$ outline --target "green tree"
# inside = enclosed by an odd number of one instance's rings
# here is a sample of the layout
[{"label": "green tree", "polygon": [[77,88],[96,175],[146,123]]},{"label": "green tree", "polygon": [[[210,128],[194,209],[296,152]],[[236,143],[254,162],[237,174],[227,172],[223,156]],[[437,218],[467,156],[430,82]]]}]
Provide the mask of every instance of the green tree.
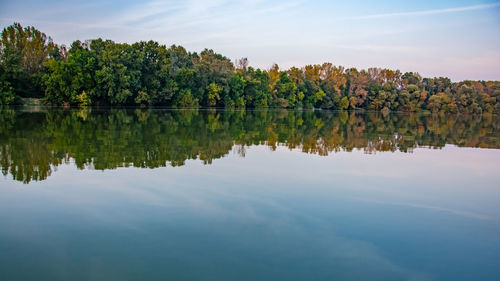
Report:
[{"label": "green tree", "polygon": [[223,87],[216,84],[216,83],[213,82],[209,84],[206,89],[207,93],[207,104],[210,106],[216,106],[218,101],[220,100],[220,93],[222,92],[223,88]]},{"label": "green tree", "polygon": [[340,101],[340,109],[344,110],[347,109],[348,109],[349,105],[349,100],[345,95]]},{"label": "green tree", "polygon": [[42,78],[45,68],[44,64],[49,58],[49,56],[56,47],[51,38],[44,33],[31,26],[23,28],[18,22],[4,28],[1,34],[0,47],[0,65],[2,66],[4,79],[8,81],[16,94],[22,97],[40,97],[43,95],[42,84]]}]

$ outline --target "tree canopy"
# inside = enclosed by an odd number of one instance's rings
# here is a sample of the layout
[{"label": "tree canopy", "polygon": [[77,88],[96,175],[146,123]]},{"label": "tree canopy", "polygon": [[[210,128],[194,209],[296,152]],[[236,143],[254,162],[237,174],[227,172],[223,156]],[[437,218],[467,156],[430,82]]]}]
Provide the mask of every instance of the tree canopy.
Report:
[{"label": "tree canopy", "polygon": [[422,78],[419,73],[377,68],[361,70],[339,66],[327,63],[282,69],[276,64],[266,70],[254,69],[245,57],[234,62],[208,48],[199,53],[186,51],[183,47],[174,45],[169,47],[152,41],[129,44],[100,39],[73,42],[69,48],[54,43],[51,38],[33,27],[24,27],[17,23],[3,29],[0,44],[0,104],[14,104],[19,102],[20,98],[31,97],[43,98],[45,102],[54,105],[73,105],[77,106],[100,105],[137,105],[144,106],[258,108],[262,107],[335,109],[339,110],[358,109],[413,112],[427,110],[434,112],[478,114],[483,113],[500,114],[500,81],[465,81],[453,83],[449,78]]}]

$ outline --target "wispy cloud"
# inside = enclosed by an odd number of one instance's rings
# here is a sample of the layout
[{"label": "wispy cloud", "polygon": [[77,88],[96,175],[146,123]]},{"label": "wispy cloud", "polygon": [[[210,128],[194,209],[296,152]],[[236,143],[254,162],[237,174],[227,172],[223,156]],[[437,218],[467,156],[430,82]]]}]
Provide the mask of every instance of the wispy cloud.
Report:
[{"label": "wispy cloud", "polygon": [[489,9],[497,7],[500,7],[500,2],[496,2],[496,3],[468,6],[451,8],[439,9],[406,12],[388,13],[378,14],[359,16],[344,18],[346,20],[352,20],[375,19],[396,17],[419,16],[423,16],[432,15],[453,13],[464,12],[478,10],[482,10]]},{"label": "wispy cloud", "polygon": [[[111,24],[131,24],[130,17],[136,20],[132,23],[136,26],[141,26],[145,28],[152,29],[170,30],[175,29],[194,26],[202,26],[218,24],[233,25],[243,19],[253,18],[259,15],[268,14],[290,10],[300,5],[303,1],[282,2],[263,4],[261,0],[241,0],[230,2],[223,0],[216,0],[204,1],[192,0],[174,7],[169,4],[160,5],[155,2],[147,4],[141,9],[133,9],[126,12],[120,18],[125,20],[116,21]],[[170,15],[171,10],[176,12]]]},{"label": "wispy cloud", "polygon": [[[478,78],[483,79],[498,79],[498,51],[500,44],[500,37],[496,35],[500,26],[500,0],[492,0],[461,6],[449,6],[452,1],[438,0],[420,3],[417,11],[405,2],[357,0],[348,3],[344,1],[266,0],[147,0],[140,3],[114,0],[105,1],[91,0],[76,5],[68,2],[49,5],[30,1],[18,0],[0,4],[0,28],[18,22],[25,26],[32,25],[45,32],[59,44],[69,44],[73,41],[102,37],[120,42],[133,42],[152,39],[166,45],[177,44],[182,45],[191,51],[198,51],[204,48],[211,48],[232,58],[247,57],[251,60],[252,66],[266,68],[273,62],[286,67],[296,64],[301,65],[329,60],[349,66],[364,67],[375,65],[417,71],[428,76],[450,76],[455,80]],[[467,22],[450,15],[467,16]],[[360,6],[374,14],[360,13]],[[24,9],[28,4],[32,9]],[[396,25],[393,20],[399,21]]]},{"label": "wispy cloud", "polygon": [[[85,20],[75,17],[72,21],[67,18],[59,18],[50,16],[40,16],[36,14],[25,14],[20,22],[24,25],[32,25],[41,26],[48,30],[52,30],[51,34],[64,34],[68,30],[77,30],[81,33],[90,34],[85,36],[97,37],[109,34],[116,34],[112,39],[120,41],[135,41],[154,36],[156,40],[164,41],[160,38],[172,38],[184,44],[203,41],[208,38],[220,37],[225,33],[227,38],[234,38],[238,34],[235,26],[241,26],[258,17],[269,17],[273,14],[293,11],[305,0],[266,2],[262,0],[195,0],[179,1],[169,0],[165,1],[153,0],[141,4],[131,5],[118,9],[106,12],[106,16],[89,15]],[[8,24],[12,22],[20,21],[19,17],[9,15],[0,12],[0,23]],[[253,25],[263,25],[262,21]],[[72,38],[68,42],[75,39],[68,35],[63,36]]]}]

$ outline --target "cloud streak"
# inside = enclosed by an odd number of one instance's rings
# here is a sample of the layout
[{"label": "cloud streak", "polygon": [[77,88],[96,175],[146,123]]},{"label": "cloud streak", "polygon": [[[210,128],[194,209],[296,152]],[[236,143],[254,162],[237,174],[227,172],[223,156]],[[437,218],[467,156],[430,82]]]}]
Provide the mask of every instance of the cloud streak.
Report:
[{"label": "cloud streak", "polygon": [[[481,4],[462,4],[458,7],[450,5],[450,0],[437,0],[431,3],[425,1],[419,10],[412,9],[408,3],[387,1],[356,0],[354,4],[337,1],[273,0],[150,0],[140,3],[125,3],[115,0],[106,1],[88,0],[85,4],[63,3],[34,3],[32,9],[25,9],[28,0],[19,0],[0,7],[0,25],[6,26],[18,21],[25,26],[32,25],[50,35],[57,43],[69,45],[72,41],[103,37],[118,42],[130,43],[142,40],[154,40],[166,45],[177,44],[195,52],[209,47],[231,58],[248,57],[254,67],[266,68],[274,61],[281,66],[302,65],[330,60],[342,64],[361,68],[375,65],[415,71],[427,76],[450,76],[453,80],[476,79],[494,80],[499,78],[498,61],[498,51],[500,46],[499,27],[500,0]],[[468,16],[467,21],[461,20],[458,16]],[[360,12],[360,7],[374,14]]]},{"label": "cloud streak", "polygon": [[500,7],[500,2],[496,2],[498,3],[485,4],[469,6],[452,8],[440,9],[428,10],[420,11],[406,12],[388,13],[368,15],[345,18],[343,19],[352,20],[378,19],[385,18],[397,17],[416,16],[425,16],[430,15],[445,14],[463,12],[489,9],[493,8]]}]

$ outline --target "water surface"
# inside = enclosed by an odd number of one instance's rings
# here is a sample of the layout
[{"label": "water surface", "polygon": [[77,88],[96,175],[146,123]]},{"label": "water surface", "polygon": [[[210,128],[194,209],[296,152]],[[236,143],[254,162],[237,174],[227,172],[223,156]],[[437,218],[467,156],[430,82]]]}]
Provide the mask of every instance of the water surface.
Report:
[{"label": "water surface", "polygon": [[500,119],[490,116],[464,116],[416,115],[306,111],[246,111],[120,109],[110,110],[38,110],[1,109],[0,114],[0,164],[4,176],[0,181],[0,280],[499,280],[500,274]]}]

